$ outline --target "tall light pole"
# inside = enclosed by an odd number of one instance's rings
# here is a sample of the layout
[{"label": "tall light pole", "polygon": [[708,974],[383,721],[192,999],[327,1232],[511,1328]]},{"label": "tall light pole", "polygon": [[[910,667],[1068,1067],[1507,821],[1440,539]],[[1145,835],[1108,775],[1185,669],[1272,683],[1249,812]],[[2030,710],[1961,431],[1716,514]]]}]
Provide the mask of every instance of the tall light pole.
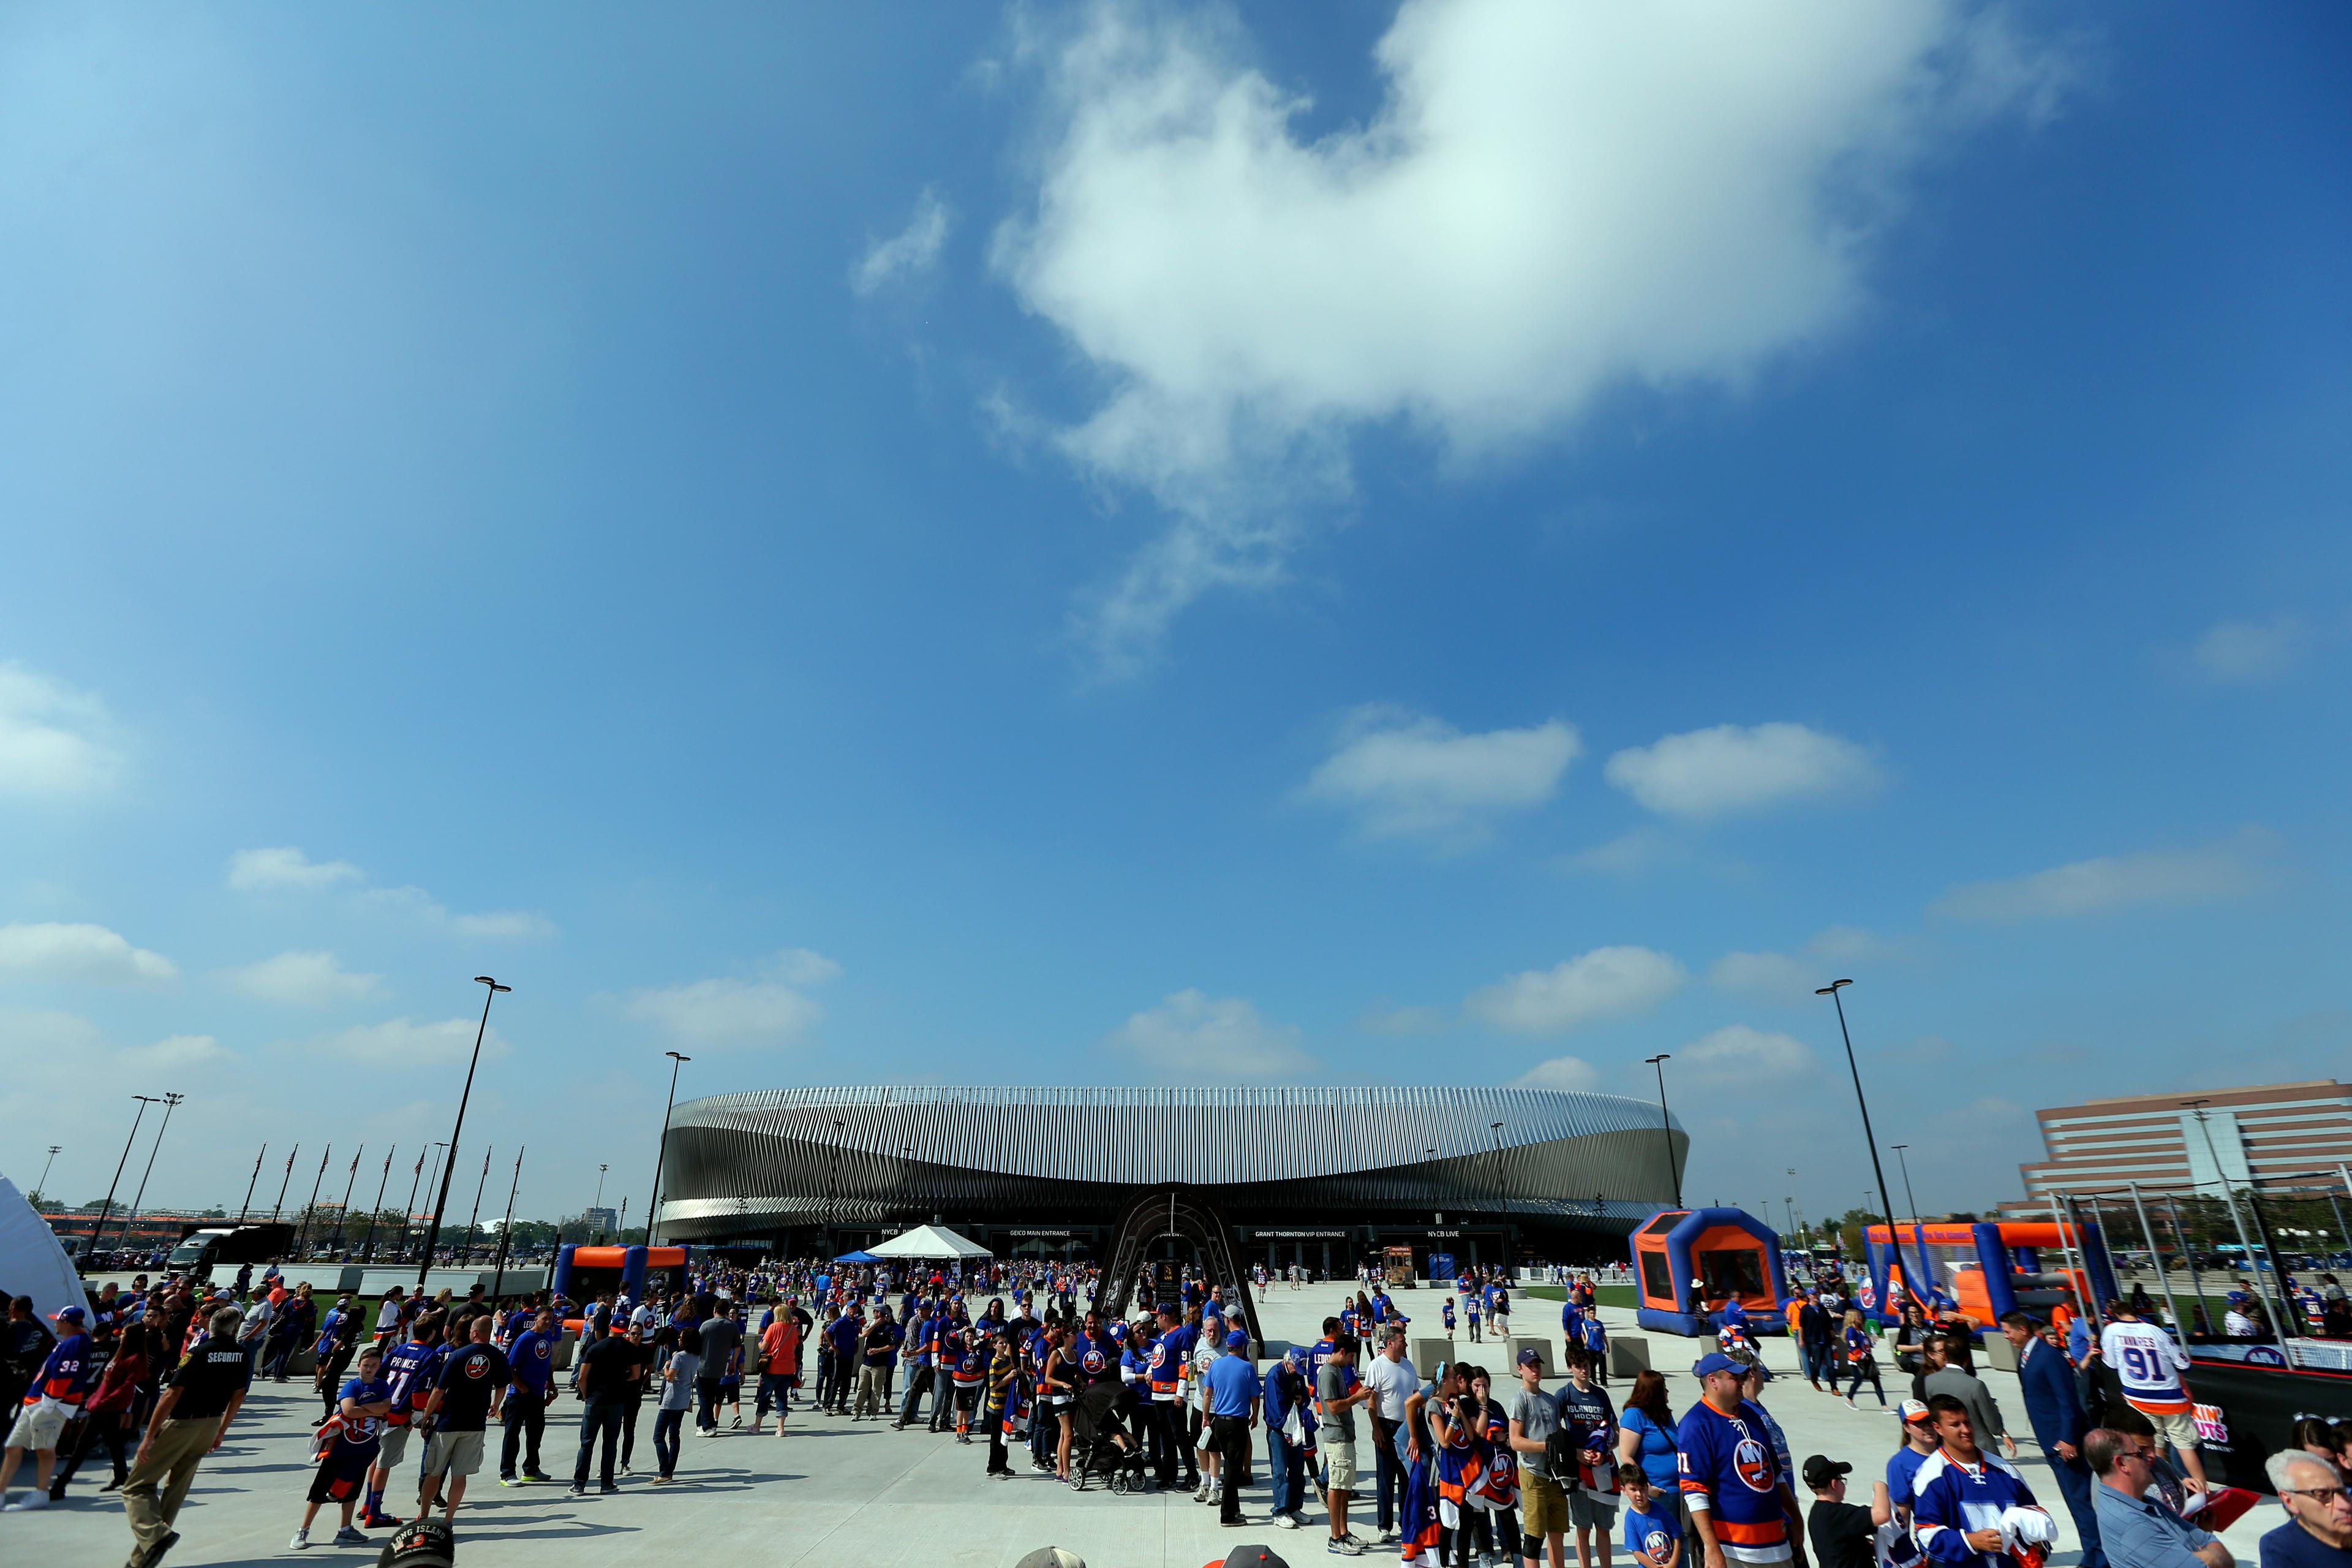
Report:
[{"label": "tall light pole", "polygon": [[421,1290],[425,1285],[442,1224],[465,1115],[483,1040],[486,1035],[488,1016],[496,994],[512,989],[498,983],[491,976],[475,976],[475,983],[486,985],[485,1005],[455,1121],[436,1198],[425,1237],[417,1284]]},{"label": "tall light pole", "polygon": [[145,1166],[132,1203],[126,1214],[124,1233],[127,1240],[131,1229],[142,1209],[144,1188],[152,1175],[152,1167],[163,1137],[167,1131],[172,1111],[186,1099],[185,1095],[168,1091],[162,1099],[166,1107],[154,1141],[151,1145],[150,1158]]},{"label": "tall light pole", "polygon": [[87,1255],[94,1256],[111,1211],[111,1201],[133,1143],[147,1104],[158,1102],[158,1098],[142,1095],[133,1095],[134,1100],[141,1102],[134,1115],[134,1122],[106,1197],[102,1202],[100,1213],[86,1249]]},{"label": "tall light pole", "polygon": [[61,1151],[61,1146],[51,1145],[47,1148],[47,1157],[41,1177],[34,1191],[37,1196],[47,1196],[47,1179],[54,1162],[55,1155]]},{"label": "tall light pole", "polygon": [[1670,1054],[1663,1053],[1645,1059],[1645,1065],[1652,1065],[1656,1071],[1659,1089],[1662,1141],[1664,1146],[1667,1170],[1673,1184],[1675,1211],[1684,1209],[1679,1171],[1675,1166],[1671,1139],[1671,1125],[1663,1075],[1663,1063],[1671,1058]]},{"label": "tall light pole", "polygon": [[[1919,1232],[1919,1211],[1907,1173],[1907,1142],[1890,1145],[1897,1152],[1899,1169],[1905,1182],[1906,1204],[1915,1248],[1919,1255],[1924,1272],[1927,1263],[1924,1240]],[[1919,1284],[1923,1291],[1932,1283],[1925,1278],[1924,1273]]]},{"label": "tall light pole", "polygon": [[609,1167],[607,1163],[599,1163],[599,1180],[593,1207],[601,1209],[601,1194],[606,1173]]},{"label": "tall light pole", "polygon": [[[1869,1150],[1878,1194],[1884,1206],[1891,1211],[1891,1205],[1886,1202],[1887,1186],[1884,1180],[1883,1164],[1874,1138],[1842,1004],[1842,990],[1854,983],[1849,978],[1841,978],[1814,993],[1831,996],[1835,1006]],[[1897,1262],[1902,1260],[1902,1245],[1892,1214],[1888,1212],[1886,1215]],[[1866,1228],[1863,1239],[1864,1265],[1867,1267]],[[1905,1273],[1916,1282],[1922,1276],[1911,1276],[1909,1266],[1905,1264]]]},{"label": "tall light pole", "polygon": [[667,1139],[675,1101],[675,1094],[679,1068],[693,1058],[672,1050],[664,1054],[673,1061],[673,1073],[666,1106],[661,1135],[657,1147],[656,1165],[653,1185],[653,1194],[648,1203],[646,1246],[654,1245],[656,1241],[655,1225],[657,1219],[659,1189],[666,1152]]}]

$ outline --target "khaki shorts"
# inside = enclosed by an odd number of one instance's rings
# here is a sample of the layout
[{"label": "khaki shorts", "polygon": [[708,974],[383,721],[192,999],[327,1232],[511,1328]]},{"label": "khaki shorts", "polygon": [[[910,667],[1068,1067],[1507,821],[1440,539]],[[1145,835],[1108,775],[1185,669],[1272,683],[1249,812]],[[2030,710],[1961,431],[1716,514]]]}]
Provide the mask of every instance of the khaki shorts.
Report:
[{"label": "khaki shorts", "polygon": [[1327,1489],[1332,1491],[1353,1493],[1357,1477],[1355,1446],[1352,1441],[1336,1438],[1324,1438],[1320,1443],[1319,1453],[1325,1466]]},{"label": "khaki shorts", "polygon": [[424,1475],[470,1476],[479,1468],[483,1455],[485,1433],[480,1430],[435,1431],[428,1439],[423,1468]]},{"label": "khaki shorts", "polygon": [[1522,1465],[1520,1479],[1521,1487],[1522,1531],[1527,1537],[1539,1538],[1564,1531],[1569,1526],[1568,1498],[1556,1479],[1536,1474]]},{"label": "khaki shorts", "polygon": [[2194,1451],[2199,1446],[2199,1438],[2193,1415],[2189,1412],[2151,1413],[2142,1411],[2155,1430],[2160,1451],[2162,1445],[2169,1443],[2183,1452]]},{"label": "khaki shorts", "polygon": [[413,1427],[408,1426],[385,1426],[380,1433],[380,1454],[375,1464],[388,1472],[397,1468],[404,1458]]},{"label": "khaki shorts", "polygon": [[55,1450],[58,1437],[69,1417],[64,1407],[49,1405],[45,1401],[21,1407],[6,1438],[6,1447],[32,1450]]}]

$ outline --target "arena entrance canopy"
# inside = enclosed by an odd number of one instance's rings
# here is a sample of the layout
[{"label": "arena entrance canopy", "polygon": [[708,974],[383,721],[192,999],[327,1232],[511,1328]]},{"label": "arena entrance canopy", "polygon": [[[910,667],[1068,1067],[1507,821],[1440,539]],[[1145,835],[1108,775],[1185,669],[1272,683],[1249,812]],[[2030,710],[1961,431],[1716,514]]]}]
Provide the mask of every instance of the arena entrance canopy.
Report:
[{"label": "arena entrance canopy", "polygon": [[992,1256],[988,1250],[955,1232],[927,1224],[865,1249],[876,1259],[958,1259],[984,1258]]}]

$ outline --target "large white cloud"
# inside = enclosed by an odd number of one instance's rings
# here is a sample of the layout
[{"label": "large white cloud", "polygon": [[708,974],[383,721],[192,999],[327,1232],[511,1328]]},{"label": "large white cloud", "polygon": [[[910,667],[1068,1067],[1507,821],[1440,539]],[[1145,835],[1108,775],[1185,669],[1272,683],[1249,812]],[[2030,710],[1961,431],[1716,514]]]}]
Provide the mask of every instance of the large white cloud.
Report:
[{"label": "large white cloud", "polygon": [[1548,970],[1524,972],[1470,994],[1464,1010],[1474,1018],[1515,1032],[1541,1035],[1563,1033],[1588,1023],[1649,1010],[1674,994],[1685,981],[1683,966],[1667,954],[1639,946],[1622,945],[1595,949]]},{"label": "large white cloud", "polygon": [[1727,724],[1664,737],[1648,747],[1627,748],[1613,754],[1604,767],[1604,778],[1649,809],[1676,817],[1699,818],[1769,808],[1802,800],[1865,791],[1878,782],[1878,770],[1868,749],[1838,736],[1791,722],[1769,722],[1750,727]]},{"label": "large white cloud", "polygon": [[1246,998],[1213,998],[1195,987],[1167,995],[1158,1006],[1133,1015],[1108,1037],[1147,1076],[1168,1082],[1244,1085],[1299,1079],[1316,1072],[1318,1064],[1303,1049],[1297,1026],[1270,1023]]},{"label": "large white cloud", "polygon": [[1561,1056],[1539,1062],[1514,1080],[1514,1087],[1570,1091],[1587,1091],[1598,1087],[1599,1074],[1589,1062],[1572,1056]]},{"label": "large white cloud", "polygon": [[110,786],[120,774],[121,758],[108,738],[110,726],[104,706],[95,698],[17,663],[0,663],[0,794],[31,796],[75,796]]},{"label": "large white cloud", "polygon": [[1551,797],[1581,744],[1576,729],[1556,719],[1533,727],[1465,734],[1433,718],[1417,718],[1378,708],[1360,710],[1346,727],[1337,750],[1313,771],[1303,791],[1308,797],[1351,809],[1369,834],[1459,837],[1480,832],[1494,816],[1540,805]]},{"label": "large white cloud", "polygon": [[1931,906],[1933,912],[1965,920],[2006,921],[2090,915],[2134,907],[2194,904],[2248,894],[2269,885],[2276,876],[2269,860],[2275,845],[2270,835],[2252,830],[2221,843],[2195,849],[2153,849],[2087,859],[2014,878],[1966,884],[1948,890]]},{"label": "large white cloud", "polygon": [[1686,0],[1624,6],[1550,0],[1408,0],[1375,49],[1383,89],[1370,118],[1314,135],[1300,125],[1312,105],[1250,64],[1248,41],[1213,20],[1107,4],[1072,35],[1042,44],[1049,111],[1034,206],[999,229],[993,260],[1026,308],[1055,325],[1103,377],[1103,401],[1058,440],[1086,471],[1153,494],[1176,520],[1095,608],[1089,628],[1106,658],[1127,658],[1208,586],[1275,581],[1303,528],[1300,508],[1347,485],[1346,438],[1367,424],[1402,419],[1464,455],[1558,429],[1612,385],[1740,387],[1775,355],[1839,325],[1859,303],[1873,239],[1923,153],[1991,114],[2052,107],[2058,71],[2009,35],[1999,14],[1948,0],[1894,5],[1854,0],[1729,7]]},{"label": "large white cloud", "polygon": [[167,981],[177,975],[177,966],[162,955],[136,947],[115,931],[93,923],[34,922],[0,925],[0,974],[31,979],[119,984],[153,984]]},{"label": "large white cloud", "polygon": [[[404,1016],[372,1025],[350,1027],[327,1034],[314,1041],[310,1049],[367,1065],[387,1075],[408,1069],[465,1063],[473,1050],[481,1022],[478,1016],[419,1023]],[[505,1045],[495,1026],[481,1033],[484,1058],[504,1055]]]},{"label": "large white cloud", "polygon": [[1687,1075],[1709,1086],[1760,1086],[1810,1073],[1816,1064],[1809,1047],[1787,1033],[1761,1031],[1744,1024],[1735,1024],[1717,1030],[1673,1053],[1677,1076]]}]

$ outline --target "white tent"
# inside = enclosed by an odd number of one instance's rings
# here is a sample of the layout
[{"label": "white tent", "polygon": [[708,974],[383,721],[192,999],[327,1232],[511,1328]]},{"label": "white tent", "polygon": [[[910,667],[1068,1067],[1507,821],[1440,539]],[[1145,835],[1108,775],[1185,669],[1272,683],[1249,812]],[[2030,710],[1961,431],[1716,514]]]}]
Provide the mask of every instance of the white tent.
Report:
[{"label": "white tent", "polygon": [[927,1224],[866,1249],[874,1258],[906,1259],[982,1258],[992,1256],[986,1249],[952,1231]]},{"label": "white tent", "polygon": [[87,1306],[88,1297],[77,1273],[46,1221],[33,1209],[21,1192],[5,1177],[0,1177],[0,1289],[34,1299],[37,1317],[45,1322],[67,1305]]}]

